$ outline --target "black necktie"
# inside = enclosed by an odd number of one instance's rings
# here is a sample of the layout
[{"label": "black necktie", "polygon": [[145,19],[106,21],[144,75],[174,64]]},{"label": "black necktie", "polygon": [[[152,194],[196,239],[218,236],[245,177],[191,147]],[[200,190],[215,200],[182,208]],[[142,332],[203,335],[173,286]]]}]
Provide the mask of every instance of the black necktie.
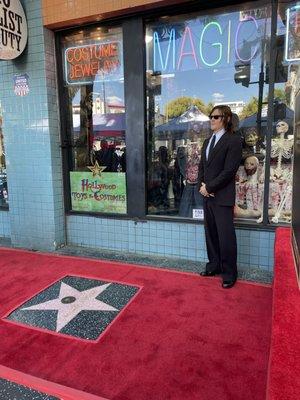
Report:
[{"label": "black necktie", "polygon": [[208,156],[208,160],[210,157],[215,144],[216,136],[214,133],[210,144]]}]

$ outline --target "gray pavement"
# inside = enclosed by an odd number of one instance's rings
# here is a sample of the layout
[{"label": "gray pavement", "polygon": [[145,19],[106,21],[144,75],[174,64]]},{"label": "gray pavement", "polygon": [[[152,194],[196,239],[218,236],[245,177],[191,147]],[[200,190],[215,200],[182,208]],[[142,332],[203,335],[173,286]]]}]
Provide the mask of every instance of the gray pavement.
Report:
[{"label": "gray pavement", "polygon": [[[195,273],[198,274],[205,269],[205,263],[177,258],[153,256],[114,251],[73,246],[69,245],[52,252],[55,254],[83,257],[108,260],[117,261],[133,264],[137,264],[150,267],[153,266],[160,268],[164,268]],[[273,273],[264,269],[252,267],[254,268],[239,268],[238,271],[239,279],[268,284],[272,282],[273,277]],[[11,247],[11,243],[9,239],[4,239],[0,238],[0,247]]]}]

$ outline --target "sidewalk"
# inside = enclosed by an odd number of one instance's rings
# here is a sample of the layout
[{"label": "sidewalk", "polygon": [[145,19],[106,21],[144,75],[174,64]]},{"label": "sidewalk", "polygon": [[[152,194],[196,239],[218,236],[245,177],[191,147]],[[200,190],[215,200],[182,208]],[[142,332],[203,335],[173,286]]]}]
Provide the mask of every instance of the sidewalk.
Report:
[{"label": "sidewalk", "polygon": [[[147,266],[154,266],[160,268],[172,269],[185,272],[191,272],[199,274],[205,267],[205,263],[201,263],[189,260],[178,258],[152,256],[148,256],[140,254],[127,253],[100,249],[99,250],[90,248],[68,245],[52,253],[55,254],[83,257],[123,262],[133,264],[137,264]],[[271,283],[273,279],[273,273],[264,269],[254,268],[245,269],[239,268],[238,273],[239,275],[239,279],[255,282],[264,283]],[[0,239],[0,247],[11,247],[10,239]]]}]

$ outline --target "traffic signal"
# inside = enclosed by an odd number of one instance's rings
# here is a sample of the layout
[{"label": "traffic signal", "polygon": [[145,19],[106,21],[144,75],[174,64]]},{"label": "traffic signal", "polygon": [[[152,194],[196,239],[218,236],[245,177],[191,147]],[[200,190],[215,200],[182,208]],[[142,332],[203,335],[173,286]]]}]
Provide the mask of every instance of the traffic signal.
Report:
[{"label": "traffic signal", "polygon": [[[280,83],[287,82],[288,78],[288,66],[283,64],[284,60],[284,35],[281,35],[276,37],[276,48],[275,69],[275,83]],[[265,81],[268,85],[269,81],[269,62],[266,63],[266,68]],[[271,53],[270,55],[270,59],[272,57]]]},{"label": "traffic signal", "polygon": [[150,71],[147,71],[147,89],[148,93],[150,93],[154,96],[161,95],[161,72],[159,71],[154,72]]},{"label": "traffic signal", "polygon": [[251,70],[251,44],[248,42],[244,40],[242,47],[236,51],[237,58],[238,58],[236,62],[235,63],[235,68],[236,72],[234,75],[234,79],[235,83],[241,83],[243,86],[248,87],[250,82]]},{"label": "traffic signal", "polygon": [[236,72],[234,75],[234,80],[236,84],[241,83],[242,85],[243,86],[248,87],[250,82],[250,73],[251,75],[250,67],[250,63],[245,63],[241,61],[237,61],[235,64],[235,68]]}]

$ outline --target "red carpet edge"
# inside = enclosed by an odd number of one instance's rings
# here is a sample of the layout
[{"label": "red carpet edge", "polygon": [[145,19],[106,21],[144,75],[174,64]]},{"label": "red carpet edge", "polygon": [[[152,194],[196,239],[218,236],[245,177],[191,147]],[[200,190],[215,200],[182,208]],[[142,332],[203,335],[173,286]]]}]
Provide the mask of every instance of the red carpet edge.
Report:
[{"label": "red carpet edge", "polygon": [[4,379],[27,387],[41,392],[45,394],[54,396],[59,398],[62,400],[109,400],[102,397],[97,396],[93,395],[77,390],[41,379],[21,372],[10,368],[5,367],[0,365],[0,377]]},{"label": "red carpet edge", "polygon": [[271,348],[269,362],[266,400],[296,400],[300,399],[300,310],[300,293],[297,281],[295,262],[293,255],[291,241],[291,228],[279,228],[276,230],[275,247],[274,280],[273,289],[272,324]]}]

